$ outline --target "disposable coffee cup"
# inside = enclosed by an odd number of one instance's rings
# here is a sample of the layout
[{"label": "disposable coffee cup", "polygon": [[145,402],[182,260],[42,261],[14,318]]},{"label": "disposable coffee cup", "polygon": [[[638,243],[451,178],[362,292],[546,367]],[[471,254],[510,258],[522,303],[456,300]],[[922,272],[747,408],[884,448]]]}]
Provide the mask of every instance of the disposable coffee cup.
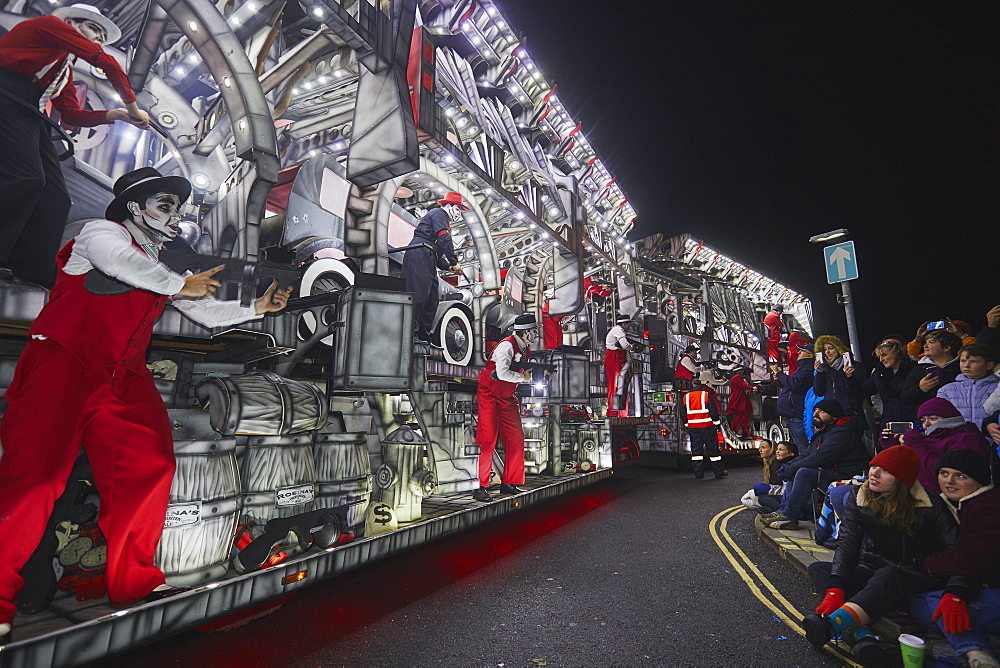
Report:
[{"label": "disposable coffee cup", "polygon": [[903,662],[905,668],[920,668],[924,665],[925,641],[918,637],[908,634],[899,634],[899,641]]}]

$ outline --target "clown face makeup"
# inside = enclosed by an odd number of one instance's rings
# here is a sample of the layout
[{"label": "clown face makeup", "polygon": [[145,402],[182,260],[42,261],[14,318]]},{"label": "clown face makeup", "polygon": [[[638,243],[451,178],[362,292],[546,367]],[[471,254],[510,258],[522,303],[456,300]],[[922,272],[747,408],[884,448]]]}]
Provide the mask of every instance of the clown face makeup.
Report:
[{"label": "clown face makeup", "polygon": [[455,223],[463,221],[462,220],[463,211],[456,204],[444,204],[442,207],[448,215],[451,222]]},{"label": "clown face makeup", "polygon": [[127,202],[127,208],[134,223],[148,233],[152,239],[168,240],[177,237],[181,231],[179,224],[180,218],[180,198],[175,194],[163,192],[148,197],[142,207],[135,201]]},{"label": "clown face makeup", "polygon": [[85,19],[74,18],[65,21],[72,26],[86,38],[95,43],[102,46],[107,43],[107,33],[104,27],[93,21]]}]

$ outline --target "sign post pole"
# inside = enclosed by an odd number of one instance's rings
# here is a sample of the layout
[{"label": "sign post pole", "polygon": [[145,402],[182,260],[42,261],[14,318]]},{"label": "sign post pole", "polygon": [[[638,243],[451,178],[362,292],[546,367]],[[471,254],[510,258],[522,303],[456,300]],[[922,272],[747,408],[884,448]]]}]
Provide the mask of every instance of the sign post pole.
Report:
[{"label": "sign post pole", "polygon": [[825,268],[827,273],[828,283],[841,283],[842,294],[837,300],[844,306],[851,350],[856,360],[860,355],[860,346],[850,284],[851,281],[858,278],[858,270],[856,252],[853,240],[824,247]]}]

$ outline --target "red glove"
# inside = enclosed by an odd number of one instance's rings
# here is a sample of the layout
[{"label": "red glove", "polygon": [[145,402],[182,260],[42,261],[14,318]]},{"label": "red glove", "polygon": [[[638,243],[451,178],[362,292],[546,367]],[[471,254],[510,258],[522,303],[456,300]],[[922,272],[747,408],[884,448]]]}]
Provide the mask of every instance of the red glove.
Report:
[{"label": "red glove", "polygon": [[826,591],[825,596],[819,605],[816,609],[816,614],[823,615],[829,615],[844,605],[845,601],[845,590],[837,588],[831,588]]},{"label": "red glove", "polygon": [[971,630],[971,623],[966,602],[956,595],[945,593],[941,598],[939,603],[932,616],[932,621],[936,621],[943,616],[943,622],[945,633],[954,634]]}]

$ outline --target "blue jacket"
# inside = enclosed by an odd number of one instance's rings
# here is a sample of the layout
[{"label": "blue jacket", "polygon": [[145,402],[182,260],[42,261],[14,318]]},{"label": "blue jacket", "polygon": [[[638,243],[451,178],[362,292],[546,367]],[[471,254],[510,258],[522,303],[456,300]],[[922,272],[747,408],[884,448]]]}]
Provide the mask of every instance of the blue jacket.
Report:
[{"label": "blue jacket", "polygon": [[996,388],[1000,380],[997,376],[990,374],[983,378],[973,380],[960,373],[953,382],[943,386],[937,391],[937,397],[945,399],[952,403],[966,421],[979,425],[987,416],[983,404]]},{"label": "blue jacket", "polygon": [[813,384],[813,358],[797,359],[797,367],[791,376],[781,372],[777,374],[777,380],[782,389],[779,395],[776,408],[779,416],[801,419],[803,415],[805,397],[808,390]]}]

